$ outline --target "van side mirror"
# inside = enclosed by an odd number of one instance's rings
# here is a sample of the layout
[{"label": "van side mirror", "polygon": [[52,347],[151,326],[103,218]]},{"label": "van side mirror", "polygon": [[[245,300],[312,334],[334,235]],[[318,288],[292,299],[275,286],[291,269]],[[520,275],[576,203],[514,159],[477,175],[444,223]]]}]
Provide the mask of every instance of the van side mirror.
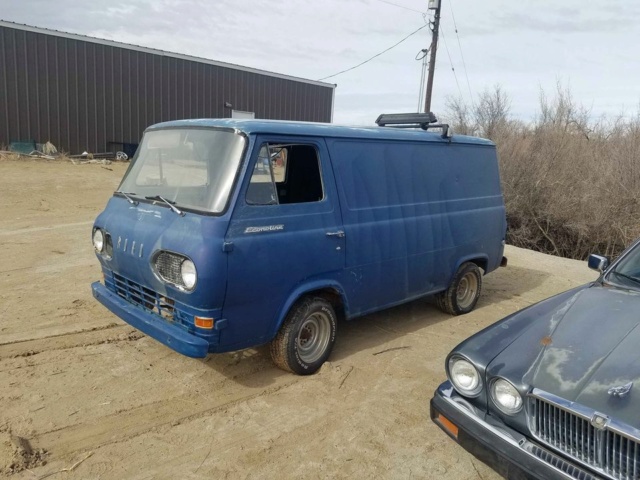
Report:
[{"label": "van side mirror", "polygon": [[608,267],[610,262],[608,258],[600,255],[590,254],[588,260],[588,264],[589,268],[600,272],[601,274]]}]

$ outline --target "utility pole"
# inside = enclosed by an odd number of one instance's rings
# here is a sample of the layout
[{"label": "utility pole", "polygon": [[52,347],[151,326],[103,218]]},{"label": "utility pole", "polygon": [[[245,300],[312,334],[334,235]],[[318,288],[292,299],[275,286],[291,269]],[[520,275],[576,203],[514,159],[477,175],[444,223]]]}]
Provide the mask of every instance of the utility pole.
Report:
[{"label": "utility pole", "polygon": [[430,49],[430,55],[428,77],[426,89],[425,106],[425,113],[431,112],[431,102],[436,58],[438,38],[441,7],[441,0],[429,0],[429,10],[435,10],[435,15],[433,23],[432,36],[432,41]]}]

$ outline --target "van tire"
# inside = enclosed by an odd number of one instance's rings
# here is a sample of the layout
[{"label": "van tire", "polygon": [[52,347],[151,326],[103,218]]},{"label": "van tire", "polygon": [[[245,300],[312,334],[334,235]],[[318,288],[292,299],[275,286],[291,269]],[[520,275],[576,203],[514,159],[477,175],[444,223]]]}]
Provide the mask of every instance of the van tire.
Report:
[{"label": "van tire", "polygon": [[337,327],[337,320],[335,312],[331,304],[323,298],[307,296],[301,299],[292,307],[279,331],[270,344],[270,351],[273,362],[281,369],[301,375],[309,375],[315,373],[329,357],[335,342]]},{"label": "van tire", "polygon": [[481,292],[482,284],[482,273],[479,267],[475,263],[468,262],[461,265],[455,274],[450,285],[447,290],[436,295],[436,301],[439,308],[446,313],[453,315],[460,315],[468,313],[472,311],[476,305]]}]

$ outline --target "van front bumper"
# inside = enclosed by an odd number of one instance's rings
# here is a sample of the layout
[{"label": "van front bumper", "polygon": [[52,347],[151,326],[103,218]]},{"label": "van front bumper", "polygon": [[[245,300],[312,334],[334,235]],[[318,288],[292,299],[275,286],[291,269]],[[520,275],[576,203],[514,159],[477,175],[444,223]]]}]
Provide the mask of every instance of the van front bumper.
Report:
[{"label": "van front bumper", "polygon": [[132,326],[174,350],[186,356],[196,358],[203,358],[208,354],[210,343],[205,339],[191,334],[180,327],[156,315],[147,312],[110,291],[101,282],[93,282],[92,287],[93,296],[113,313]]},{"label": "van front bumper", "polygon": [[568,479],[597,480],[599,477],[542,446],[507,426],[498,419],[475,408],[466,400],[455,392],[451,383],[447,381],[437,389],[430,403],[431,419],[446,433],[468,451],[505,477],[510,479],[531,478],[543,480]]}]

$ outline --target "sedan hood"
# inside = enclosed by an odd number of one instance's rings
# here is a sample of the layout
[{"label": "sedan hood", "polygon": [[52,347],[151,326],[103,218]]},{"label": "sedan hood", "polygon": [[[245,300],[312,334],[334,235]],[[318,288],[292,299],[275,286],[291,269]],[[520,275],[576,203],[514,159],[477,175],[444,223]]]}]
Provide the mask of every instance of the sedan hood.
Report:
[{"label": "sedan hood", "polygon": [[[536,325],[517,338],[490,363],[487,373],[491,376],[500,375],[524,386],[537,388],[612,416],[636,428],[640,428],[640,336],[640,293],[595,284],[590,288],[580,290],[550,314],[535,321]],[[617,396],[608,393],[610,389],[624,386],[632,383],[631,389],[625,396]]]}]

